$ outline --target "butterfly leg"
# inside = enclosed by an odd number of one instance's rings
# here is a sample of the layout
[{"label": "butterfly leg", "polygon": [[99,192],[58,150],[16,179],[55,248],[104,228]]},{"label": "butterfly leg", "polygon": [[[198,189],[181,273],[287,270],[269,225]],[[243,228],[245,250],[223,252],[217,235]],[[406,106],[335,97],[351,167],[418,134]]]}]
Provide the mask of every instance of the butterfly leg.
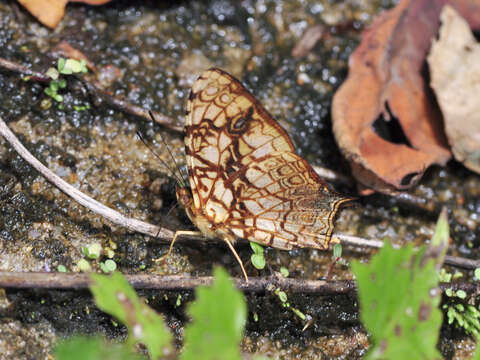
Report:
[{"label": "butterfly leg", "polygon": [[170,245],[168,252],[164,255],[158,259],[155,260],[155,262],[161,262],[168,258],[171,253],[173,249],[174,244],[177,239],[177,237],[186,236],[203,236],[202,232],[197,231],[179,230],[181,231],[176,231]]},{"label": "butterfly leg", "polygon": [[229,239],[225,237],[222,239],[225,241],[232,252],[235,258],[239,264],[241,268],[243,274],[247,285],[249,280],[242,261],[238,254],[233,246],[232,241]]}]

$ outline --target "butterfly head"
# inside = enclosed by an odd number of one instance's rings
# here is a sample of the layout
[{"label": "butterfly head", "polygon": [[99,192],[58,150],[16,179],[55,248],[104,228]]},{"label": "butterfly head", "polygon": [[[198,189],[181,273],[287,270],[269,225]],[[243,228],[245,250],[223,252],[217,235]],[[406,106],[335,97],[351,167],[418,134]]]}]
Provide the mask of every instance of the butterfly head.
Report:
[{"label": "butterfly head", "polygon": [[192,195],[191,189],[183,184],[177,184],[176,189],[176,196],[178,201],[181,206],[187,209],[190,208],[193,200]]}]

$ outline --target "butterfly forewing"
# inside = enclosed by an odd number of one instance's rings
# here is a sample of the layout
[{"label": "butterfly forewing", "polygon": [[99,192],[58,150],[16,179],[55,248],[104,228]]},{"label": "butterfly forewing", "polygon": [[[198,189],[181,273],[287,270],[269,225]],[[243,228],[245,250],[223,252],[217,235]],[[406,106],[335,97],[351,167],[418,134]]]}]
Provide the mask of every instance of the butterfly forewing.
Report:
[{"label": "butterfly forewing", "polygon": [[218,69],[210,69],[203,73],[193,86],[187,106],[187,114],[185,126],[185,140],[189,178],[193,200],[190,211],[192,220],[198,226],[207,222],[212,232],[221,237],[240,238],[283,249],[289,249],[295,246],[319,248],[327,248],[333,228],[333,218],[341,203],[351,200],[335,193],[322,181],[307,162],[295,153],[293,144],[285,131],[250,93],[233,77]]}]

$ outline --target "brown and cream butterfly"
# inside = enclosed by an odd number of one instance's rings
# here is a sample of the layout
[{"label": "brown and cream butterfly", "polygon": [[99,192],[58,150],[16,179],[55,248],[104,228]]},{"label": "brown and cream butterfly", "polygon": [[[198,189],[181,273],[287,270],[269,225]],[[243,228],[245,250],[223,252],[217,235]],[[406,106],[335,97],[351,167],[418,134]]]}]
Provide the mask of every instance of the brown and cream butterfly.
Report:
[{"label": "brown and cream butterfly", "polygon": [[[176,196],[179,202],[185,209],[188,216],[203,235],[209,238],[221,238],[227,243],[241,266],[244,276],[248,279],[241,261],[232,245],[236,239],[244,239],[264,245],[287,250],[296,247],[327,249],[332,235],[334,218],[340,206],[351,199],[334,192],[315,172],[306,160],[296,154],[293,143],[286,132],[238,80],[220,69],[209,69],[203,73],[193,85],[187,104],[185,127],[185,147],[189,186],[177,186]],[[192,232],[178,231],[175,236],[188,234]]]}]

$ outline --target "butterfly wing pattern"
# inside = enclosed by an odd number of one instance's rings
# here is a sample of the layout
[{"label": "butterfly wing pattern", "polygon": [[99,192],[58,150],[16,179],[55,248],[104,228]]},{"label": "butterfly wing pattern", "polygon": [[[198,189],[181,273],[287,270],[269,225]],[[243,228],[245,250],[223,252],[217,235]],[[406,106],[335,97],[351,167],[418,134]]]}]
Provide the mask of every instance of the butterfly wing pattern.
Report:
[{"label": "butterfly wing pattern", "polygon": [[341,204],[351,200],[332,191],[305,160],[296,154],[293,144],[286,132],[238,80],[222,70],[211,69],[204,72],[193,85],[187,105],[185,128],[185,145],[191,200],[186,210],[191,220],[206,237],[218,237],[231,242],[240,238],[281,249],[290,249],[294,247],[306,247],[327,249],[332,235],[334,217]]}]

